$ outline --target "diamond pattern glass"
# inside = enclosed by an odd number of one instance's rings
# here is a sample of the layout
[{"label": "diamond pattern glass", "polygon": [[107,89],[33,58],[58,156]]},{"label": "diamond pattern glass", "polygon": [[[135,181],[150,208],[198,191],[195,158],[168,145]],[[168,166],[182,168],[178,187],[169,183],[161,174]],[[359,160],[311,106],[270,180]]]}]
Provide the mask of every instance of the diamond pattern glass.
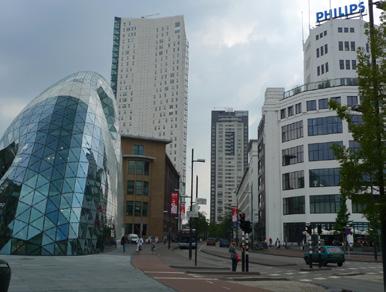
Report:
[{"label": "diamond pattern glass", "polygon": [[110,228],[116,231],[120,229],[117,208],[120,181],[119,177],[120,163],[120,139],[118,134],[117,111],[113,92],[103,77],[93,72],[78,72],[67,77],[53,85],[33,100],[13,121],[0,140],[0,254],[46,255],[79,255],[95,253],[102,249],[105,229]]}]

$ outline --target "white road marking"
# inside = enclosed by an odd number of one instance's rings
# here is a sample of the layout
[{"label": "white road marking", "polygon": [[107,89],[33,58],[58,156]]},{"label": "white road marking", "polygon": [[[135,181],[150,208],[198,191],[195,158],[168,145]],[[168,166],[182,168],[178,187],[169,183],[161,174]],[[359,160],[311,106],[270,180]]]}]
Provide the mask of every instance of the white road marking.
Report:
[{"label": "white road marking", "polygon": [[378,274],[375,272],[369,272],[366,274],[373,275]]},{"label": "white road marking", "polygon": [[271,276],[280,276],[280,274],[268,274]]},{"label": "white road marking", "polygon": [[348,269],[354,270],[359,268],[353,267],[352,267]]},{"label": "white road marking", "polygon": [[298,273],[301,274],[305,274],[310,273],[306,271],[302,271]]},{"label": "white road marking", "polygon": [[169,271],[144,271],[144,273],[150,273],[165,274],[184,274],[184,272],[171,271],[167,272]]},{"label": "white road marking", "polygon": [[316,280],[326,280],[326,278],[320,277],[317,277],[312,279]]},{"label": "white road marking", "polygon": [[341,278],[338,276],[329,276],[329,278],[336,279]]},{"label": "white road marking", "polygon": [[300,281],[305,282],[310,282],[313,280],[309,279],[300,279]]},{"label": "white road marking", "polygon": [[287,275],[293,275],[295,273],[290,272],[288,273],[284,273]]},{"label": "white road marking", "polygon": [[212,285],[213,283],[208,280],[214,281],[218,280],[214,278],[196,278],[180,277],[154,277],[154,279],[163,280],[204,280],[210,282]]}]

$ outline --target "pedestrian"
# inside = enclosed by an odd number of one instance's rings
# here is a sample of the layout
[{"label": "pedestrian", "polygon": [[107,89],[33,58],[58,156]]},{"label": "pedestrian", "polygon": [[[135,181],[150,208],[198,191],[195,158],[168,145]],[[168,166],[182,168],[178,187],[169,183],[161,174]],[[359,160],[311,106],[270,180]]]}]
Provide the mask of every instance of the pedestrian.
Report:
[{"label": "pedestrian", "polygon": [[271,236],[269,239],[269,247],[272,248],[273,244],[272,245],[273,242]]},{"label": "pedestrian", "polygon": [[122,250],[124,254],[125,252],[126,238],[126,237],[127,236],[123,235],[120,242],[122,246]]},{"label": "pedestrian", "polygon": [[275,243],[275,247],[278,249],[280,249],[281,245],[280,240],[277,238]]},{"label": "pedestrian", "polygon": [[155,238],[153,237],[151,237],[151,251],[154,252],[155,246]]},{"label": "pedestrian", "polygon": [[232,241],[230,246],[229,251],[231,259],[232,265],[232,272],[236,272],[237,268],[237,264],[239,260],[240,262],[240,257],[237,252],[236,249],[236,245],[235,241]]}]

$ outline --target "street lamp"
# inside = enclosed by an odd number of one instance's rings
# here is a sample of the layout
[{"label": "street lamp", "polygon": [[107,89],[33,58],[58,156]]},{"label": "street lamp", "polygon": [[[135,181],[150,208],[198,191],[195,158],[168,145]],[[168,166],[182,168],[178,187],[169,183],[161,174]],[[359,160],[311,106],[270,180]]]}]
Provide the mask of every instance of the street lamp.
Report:
[{"label": "street lamp", "polygon": [[[191,169],[191,193],[190,208],[190,212],[192,212],[193,206],[193,172],[194,164],[195,162],[199,162],[204,163],[205,161],[205,159],[194,159],[194,150],[192,147]],[[189,260],[193,259],[192,258],[192,220],[190,216],[189,219],[189,228],[190,232],[189,241]],[[197,249],[197,246],[196,247]]]}]

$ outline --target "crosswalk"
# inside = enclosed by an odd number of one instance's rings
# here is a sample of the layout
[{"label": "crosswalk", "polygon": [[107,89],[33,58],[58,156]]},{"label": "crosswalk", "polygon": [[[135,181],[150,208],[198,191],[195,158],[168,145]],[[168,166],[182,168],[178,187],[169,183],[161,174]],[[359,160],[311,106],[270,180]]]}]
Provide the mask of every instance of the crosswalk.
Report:
[{"label": "crosswalk", "polygon": [[363,266],[340,268],[335,268],[335,267],[330,270],[324,270],[318,271],[318,267],[313,271],[286,270],[269,270],[261,271],[261,276],[278,277],[284,277],[289,279],[303,282],[322,281],[333,279],[337,279],[357,274],[364,275],[382,275],[383,273],[382,267],[379,265],[367,266]]}]

